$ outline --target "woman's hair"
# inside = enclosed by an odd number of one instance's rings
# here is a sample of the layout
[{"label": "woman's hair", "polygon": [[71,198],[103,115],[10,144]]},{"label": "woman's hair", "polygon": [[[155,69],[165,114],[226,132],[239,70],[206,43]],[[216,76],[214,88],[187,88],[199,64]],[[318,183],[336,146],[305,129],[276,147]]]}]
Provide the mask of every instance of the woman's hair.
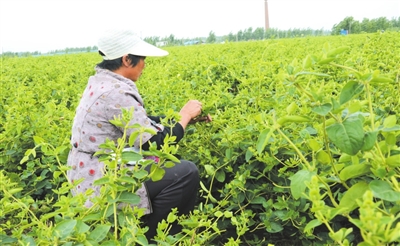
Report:
[{"label": "woman's hair", "polygon": [[[97,66],[103,69],[107,69],[113,71],[114,71],[121,67],[122,65],[122,57],[112,60],[104,60],[101,62],[97,64]],[[146,57],[133,55],[132,54],[128,54],[128,58],[132,67],[136,66],[140,60],[140,59],[144,58],[143,59]],[[103,56],[105,55],[99,50],[99,54]]]}]

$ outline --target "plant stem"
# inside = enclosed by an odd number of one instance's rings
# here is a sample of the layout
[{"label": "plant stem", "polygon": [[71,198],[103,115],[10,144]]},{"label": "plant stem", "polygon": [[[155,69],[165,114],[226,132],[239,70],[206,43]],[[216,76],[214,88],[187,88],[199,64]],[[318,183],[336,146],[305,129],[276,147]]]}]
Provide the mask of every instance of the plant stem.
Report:
[{"label": "plant stem", "polygon": [[[225,163],[216,169],[215,170],[215,171],[211,179],[210,185],[209,187],[208,194],[211,194],[212,190],[213,183],[215,178],[215,176],[218,170],[222,168],[228,164],[230,163],[228,162]],[[209,196],[207,196],[205,204],[209,203],[208,202]]]},{"label": "plant stem", "polygon": [[44,228],[47,227],[42,223],[41,222],[36,216],[27,206],[27,205],[22,202],[18,199],[16,198],[6,190],[4,189],[2,189],[5,195],[12,198],[12,199],[22,207],[31,215],[33,220],[35,220],[37,224]]},{"label": "plant stem", "polygon": [[331,191],[329,185],[324,182],[319,175],[316,175],[316,176],[321,183],[326,187],[328,195],[329,196],[331,201],[335,207],[339,207],[339,206],[335,200]]},{"label": "plant stem", "polygon": [[359,73],[358,72],[358,71],[350,67],[345,66],[334,63],[330,62],[332,63],[328,63],[331,65],[342,68],[355,72]]},{"label": "plant stem", "polygon": [[[371,129],[373,130],[375,129],[375,125],[374,120],[375,122],[375,116],[372,105],[372,101],[371,97],[370,86],[368,82],[366,82],[365,85],[367,97],[369,109],[371,125]],[[383,161],[385,158],[382,153],[380,148],[378,142],[376,142],[375,145],[379,154]]]},{"label": "plant stem", "polygon": [[305,158],[304,156],[293,142],[281,131],[279,127],[277,127],[276,130],[283,136],[285,140],[289,142],[289,143],[293,148],[299,156],[306,166],[310,171],[313,171],[314,169]]},{"label": "plant stem", "polygon": [[300,91],[306,95],[312,100],[313,100],[313,98],[312,94],[311,94],[302,87],[299,83],[295,83],[295,87],[299,89]]}]

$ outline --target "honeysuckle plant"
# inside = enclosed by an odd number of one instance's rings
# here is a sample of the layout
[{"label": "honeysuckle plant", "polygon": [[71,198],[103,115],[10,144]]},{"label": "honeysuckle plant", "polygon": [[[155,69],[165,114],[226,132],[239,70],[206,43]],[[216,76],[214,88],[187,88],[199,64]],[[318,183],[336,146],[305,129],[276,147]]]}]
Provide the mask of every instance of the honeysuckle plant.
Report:
[{"label": "honeysuckle plant", "polygon": [[[279,245],[396,244],[398,240],[400,134],[399,110],[400,54],[399,50],[400,36],[395,32],[342,36],[308,37],[181,47],[167,47],[170,56],[146,60],[146,69],[137,85],[145,100],[148,113],[155,116],[166,111],[165,125],[169,123],[188,99],[197,99],[203,102],[203,113],[212,115],[213,121],[187,126],[184,137],[177,146],[167,144],[163,150],[151,149],[152,155],[162,156],[166,167],[176,160],[169,155],[193,161],[200,170],[201,180],[196,208],[190,216],[180,217],[175,211],[160,225],[158,239],[161,243],[175,245],[265,245],[269,243]],[[70,190],[74,186],[67,181],[65,175],[71,125],[79,98],[96,63],[102,60],[96,53],[59,56],[15,58],[2,58],[1,77],[2,87],[0,110],[0,168],[1,172],[0,235],[2,241],[11,244],[82,244],[86,241],[99,244],[136,242],[145,246],[144,231],[140,223],[141,210],[134,210],[129,206],[121,210],[115,220],[114,207],[121,199],[125,202],[135,202],[137,197],[132,193],[142,181],[150,178],[157,179],[162,176],[162,167],[150,161],[143,165],[151,165],[154,172],[116,170],[117,164],[111,159],[136,160],[146,156],[146,152],[130,153],[122,150],[129,146],[129,138],[116,143],[106,142],[103,156],[108,164],[108,172],[99,183],[107,183],[112,189],[104,188],[95,208],[89,209],[82,207],[88,193],[71,198]],[[171,237],[167,232],[171,221],[177,221],[183,225],[183,232]],[[121,117],[117,122],[128,122]]]}]

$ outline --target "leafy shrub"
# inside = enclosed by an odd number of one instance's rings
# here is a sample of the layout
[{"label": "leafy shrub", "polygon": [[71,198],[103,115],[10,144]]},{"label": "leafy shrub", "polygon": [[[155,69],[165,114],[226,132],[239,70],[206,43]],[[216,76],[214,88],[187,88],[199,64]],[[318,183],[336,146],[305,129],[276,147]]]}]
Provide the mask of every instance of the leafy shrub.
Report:
[{"label": "leafy shrub", "polygon": [[[198,99],[203,102],[204,113],[212,114],[213,122],[187,127],[185,138],[174,153],[197,164],[201,172],[201,186],[198,205],[192,215],[178,218],[173,212],[160,227],[159,239],[166,244],[196,245],[264,245],[269,243],[315,245],[348,244],[373,245],[394,243],[400,240],[400,204],[399,169],[400,151],[399,98],[400,54],[398,45],[400,38],[396,33],[387,32],[383,34],[353,35],[338,37],[301,38],[169,48],[170,56],[161,59],[155,58],[146,60],[148,66],[138,84],[150,114],[173,114],[189,99]],[[124,244],[131,242],[146,244],[140,222],[141,212],[131,208],[116,214],[114,200],[100,199],[98,208],[82,209],[84,197],[70,197],[69,192],[71,186],[64,178],[66,157],[69,147],[69,133],[75,107],[98,58],[94,53],[53,57],[25,58],[3,58],[2,79],[5,83],[0,109],[2,120],[0,137],[2,194],[1,199],[1,235],[3,242],[42,244],[53,242],[61,243]],[[185,229],[177,236],[168,236],[168,224],[179,220]],[[116,195],[112,189],[103,192]],[[23,69],[16,65],[25,64]]]}]

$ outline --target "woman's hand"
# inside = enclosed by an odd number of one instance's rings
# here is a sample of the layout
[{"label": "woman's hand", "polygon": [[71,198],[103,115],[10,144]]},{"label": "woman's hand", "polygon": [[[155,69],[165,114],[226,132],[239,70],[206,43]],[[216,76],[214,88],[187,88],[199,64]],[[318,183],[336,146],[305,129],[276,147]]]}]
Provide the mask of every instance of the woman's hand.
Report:
[{"label": "woman's hand", "polygon": [[190,120],[196,117],[201,114],[202,107],[202,103],[200,101],[196,100],[189,100],[182,108],[180,111],[181,119],[179,122],[182,126],[185,129]]}]

